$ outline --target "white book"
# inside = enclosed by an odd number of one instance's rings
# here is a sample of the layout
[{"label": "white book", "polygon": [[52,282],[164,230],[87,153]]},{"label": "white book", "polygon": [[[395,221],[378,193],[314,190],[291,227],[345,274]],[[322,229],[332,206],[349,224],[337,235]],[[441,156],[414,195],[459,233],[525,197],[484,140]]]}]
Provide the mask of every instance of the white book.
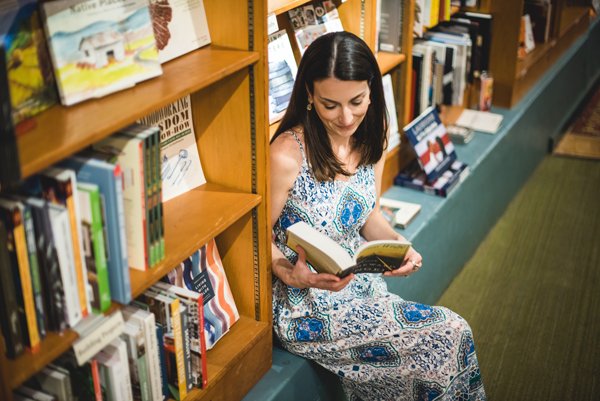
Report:
[{"label": "white book", "polygon": [[100,317],[94,320],[89,324],[78,325],[75,329],[80,336],[74,343],[72,347],[78,364],[82,365],[88,361],[121,334],[123,330],[123,318],[121,312],[118,310],[108,316],[102,315],[93,315]]},{"label": "white book", "polygon": [[[110,364],[111,368],[110,373],[111,386],[115,387],[111,390],[111,394],[116,396],[115,401],[133,401],[133,397],[128,359],[127,347],[124,341],[120,338],[116,338],[99,353],[97,355],[98,363],[104,363],[106,359],[113,360]],[[109,397],[109,401],[113,401],[113,399]]]},{"label": "white book", "polygon": [[120,396],[121,386],[120,384],[122,367],[117,350],[113,348],[114,349],[105,349],[96,355],[95,359],[97,360],[102,383],[106,390],[106,401],[118,401]]},{"label": "white book", "polygon": [[162,386],[162,374],[160,366],[160,361],[157,337],[156,336],[156,324],[154,314],[148,311],[129,305],[122,310],[126,320],[139,322],[143,329],[145,338],[147,358],[149,369],[148,369],[150,389],[153,401],[163,401]]},{"label": "white book", "polygon": [[150,12],[152,17],[154,32],[159,53],[159,60],[163,63],[190,52],[206,45],[210,44],[211,40],[208,24],[204,7],[203,0],[174,0],[166,1],[150,0]]},{"label": "white book", "polygon": [[421,205],[420,204],[381,197],[379,202],[381,211],[386,219],[389,221],[392,226],[396,226],[400,228],[406,228],[410,222],[414,219],[421,209]]},{"label": "white book", "polygon": [[72,395],[70,378],[68,374],[49,366],[45,366],[39,373],[34,376],[33,382],[39,385],[42,390],[46,392],[55,395],[60,400],[70,400]]},{"label": "white book", "polygon": [[389,117],[388,136],[388,151],[400,145],[400,137],[397,113],[394,92],[391,75],[386,73],[382,78],[384,93],[385,102]]},{"label": "white book", "polygon": [[144,166],[144,141],[139,138],[116,134],[102,140],[93,145],[96,150],[115,155],[123,174],[123,202],[125,221],[126,242],[129,268],[144,271],[150,268],[150,248],[149,233],[146,229],[147,206],[146,201],[146,186]]},{"label": "white book", "polygon": [[74,327],[82,318],[79,294],[77,287],[77,279],[76,275],[71,233],[68,210],[64,207],[56,204],[48,203],[49,216],[51,222],[55,245],[64,289],[65,301],[65,310],[66,320],[70,327]]},{"label": "white book", "polygon": [[143,328],[140,323],[134,320],[128,320],[123,327],[123,332],[121,336],[127,347],[128,359],[133,395],[134,399],[144,401],[151,401],[150,381],[148,375],[148,363],[147,350]]}]

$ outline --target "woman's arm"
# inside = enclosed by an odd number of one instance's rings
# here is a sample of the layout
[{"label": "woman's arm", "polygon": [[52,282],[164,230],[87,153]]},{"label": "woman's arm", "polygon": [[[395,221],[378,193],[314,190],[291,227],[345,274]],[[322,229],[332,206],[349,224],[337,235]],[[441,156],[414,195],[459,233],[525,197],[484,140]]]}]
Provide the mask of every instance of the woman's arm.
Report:
[{"label": "woman's arm", "polygon": [[[385,157],[385,153],[380,161],[375,166],[376,200],[376,206],[369,216],[366,222],[361,229],[361,234],[367,241],[393,239],[405,240],[405,238],[393,229],[381,212],[379,204],[379,200],[381,193],[381,187]],[[415,272],[422,265],[422,256],[411,246],[400,268],[383,274],[387,276],[407,276]]]},{"label": "woman's arm", "polygon": [[[282,134],[270,145],[270,159],[271,227],[273,228],[284,207],[291,189],[299,173],[302,162],[302,155],[298,144],[291,135]],[[296,265],[291,264],[272,240],[272,273],[289,286],[297,288],[307,288],[312,287],[335,291],[342,289],[352,280],[353,274],[343,279],[331,274],[316,274],[308,268],[304,251],[300,248],[296,250],[299,256]]]}]

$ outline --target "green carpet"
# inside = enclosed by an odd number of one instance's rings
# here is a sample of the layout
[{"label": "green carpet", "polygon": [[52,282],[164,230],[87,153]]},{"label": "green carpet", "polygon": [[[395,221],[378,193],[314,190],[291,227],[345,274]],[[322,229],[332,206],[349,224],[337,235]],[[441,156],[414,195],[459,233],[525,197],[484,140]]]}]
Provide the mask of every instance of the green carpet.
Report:
[{"label": "green carpet", "polygon": [[565,401],[600,400],[600,161],[564,158],[549,155],[543,161],[481,244],[474,255],[437,303],[449,307],[467,319],[472,327],[485,387],[490,401],[538,400],[542,401]]}]

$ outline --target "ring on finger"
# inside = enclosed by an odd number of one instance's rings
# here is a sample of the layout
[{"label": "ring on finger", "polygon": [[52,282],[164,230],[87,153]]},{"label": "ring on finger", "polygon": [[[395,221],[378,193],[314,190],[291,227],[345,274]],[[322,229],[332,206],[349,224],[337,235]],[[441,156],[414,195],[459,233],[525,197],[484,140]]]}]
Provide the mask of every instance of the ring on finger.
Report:
[{"label": "ring on finger", "polygon": [[410,260],[410,261],[413,265],[413,271],[415,271],[419,269],[422,265],[422,263],[417,261],[418,260]]}]

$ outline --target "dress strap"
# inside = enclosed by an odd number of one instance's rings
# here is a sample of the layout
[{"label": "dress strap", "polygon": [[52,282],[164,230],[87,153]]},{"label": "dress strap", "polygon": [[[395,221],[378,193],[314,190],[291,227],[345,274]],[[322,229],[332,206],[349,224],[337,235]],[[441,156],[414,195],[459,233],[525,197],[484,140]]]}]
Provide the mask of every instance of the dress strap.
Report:
[{"label": "dress strap", "polygon": [[306,160],[306,157],[303,144],[298,136],[296,131],[294,129],[290,129],[288,132],[292,135],[298,144],[300,148],[301,153],[304,160]]}]

